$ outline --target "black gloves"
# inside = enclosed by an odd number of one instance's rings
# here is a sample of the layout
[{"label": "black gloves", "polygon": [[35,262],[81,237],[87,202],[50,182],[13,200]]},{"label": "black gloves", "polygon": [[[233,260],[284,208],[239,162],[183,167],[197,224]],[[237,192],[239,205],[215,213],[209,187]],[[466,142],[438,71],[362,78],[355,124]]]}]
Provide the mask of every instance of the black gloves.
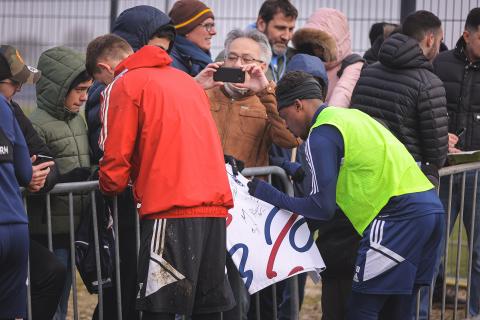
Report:
[{"label": "black gloves", "polygon": [[436,189],[439,185],[439,174],[438,169],[435,165],[431,164],[422,164],[421,167],[421,169],[425,175],[429,180],[435,187]]},{"label": "black gloves", "polygon": [[257,178],[253,178],[252,180],[248,182],[247,187],[248,185],[248,191],[250,195],[255,196],[255,192],[259,183],[261,182],[261,180]]},{"label": "black gloves", "polygon": [[230,164],[232,168],[232,172],[234,176],[237,176],[244,168],[244,162],[233,157],[233,156],[224,154],[224,162]]},{"label": "black gloves", "polygon": [[85,181],[89,178],[91,173],[90,168],[86,167],[78,167],[64,174],[59,175],[58,183],[74,182],[78,182]]},{"label": "black gloves", "polygon": [[298,183],[302,182],[305,176],[305,172],[300,163],[296,162],[291,162],[287,160],[283,162],[282,167],[286,172],[291,177],[293,181]]},{"label": "black gloves", "polygon": [[294,175],[291,176],[293,181],[298,183],[302,182],[305,177],[305,172],[303,168],[301,167],[300,167],[295,171]]}]

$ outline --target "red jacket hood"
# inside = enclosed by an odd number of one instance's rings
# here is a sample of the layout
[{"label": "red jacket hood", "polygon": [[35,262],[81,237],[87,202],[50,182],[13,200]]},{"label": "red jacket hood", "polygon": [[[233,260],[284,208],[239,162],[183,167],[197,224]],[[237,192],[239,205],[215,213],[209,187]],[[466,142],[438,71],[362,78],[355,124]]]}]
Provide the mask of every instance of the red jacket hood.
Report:
[{"label": "red jacket hood", "polygon": [[154,67],[159,68],[167,66],[171,64],[172,60],[168,54],[165,50],[157,46],[151,45],[146,45],[122,61],[115,69],[115,76],[116,76],[126,69],[131,70],[139,68],[150,67]]}]

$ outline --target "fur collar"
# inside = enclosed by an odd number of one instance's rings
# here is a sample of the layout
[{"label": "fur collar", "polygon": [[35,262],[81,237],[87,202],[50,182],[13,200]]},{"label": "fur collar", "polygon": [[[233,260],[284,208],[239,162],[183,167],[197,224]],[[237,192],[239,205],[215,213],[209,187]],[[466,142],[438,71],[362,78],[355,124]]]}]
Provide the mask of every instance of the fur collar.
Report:
[{"label": "fur collar", "polygon": [[302,28],[295,32],[292,41],[295,47],[299,52],[317,56],[325,62],[327,69],[329,69],[328,66],[337,64],[338,57],[336,43],[334,38],[326,32],[318,29],[308,28]]}]

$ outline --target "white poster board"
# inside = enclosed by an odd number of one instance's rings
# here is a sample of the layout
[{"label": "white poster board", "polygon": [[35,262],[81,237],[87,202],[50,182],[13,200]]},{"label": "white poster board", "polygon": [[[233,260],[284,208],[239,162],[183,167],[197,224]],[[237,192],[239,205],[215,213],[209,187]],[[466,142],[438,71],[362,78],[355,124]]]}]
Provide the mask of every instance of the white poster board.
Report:
[{"label": "white poster board", "polygon": [[234,208],[230,209],[227,221],[227,249],[239,271],[250,294],[254,293],[268,286],[294,275],[308,271],[314,281],[318,281],[320,272],[324,270],[325,265],[311,234],[303,217],[285,210],[281,210],[248,194],[247,179],[240,174],[235,177],[231,174],[231,168],[227,164],[227,171],[234,201]]}]

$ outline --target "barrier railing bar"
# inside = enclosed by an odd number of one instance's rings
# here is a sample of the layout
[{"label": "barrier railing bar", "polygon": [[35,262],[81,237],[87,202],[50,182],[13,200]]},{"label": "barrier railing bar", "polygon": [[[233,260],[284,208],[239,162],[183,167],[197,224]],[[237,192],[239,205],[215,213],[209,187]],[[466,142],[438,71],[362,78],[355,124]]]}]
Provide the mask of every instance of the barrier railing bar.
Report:
[{"label": "barrier railing bar", "polygon": [[441,320],[445,320],[446,298],[446,276],[447,272],[448,250],[448,244],[450,237],[450,222],[452,198],[453,178],[453,174],[450,174],[449,178],[449,182],[448,189],[449,187],[448,200],[446,222],[444,245],[443,270],[442,298],[441,309]]},{"label": "barrier railing bar", "polygon": [[299,318],[300,307],[299,304],[299,293],[298,276],[294,276],[294,277],[289,278],[288,285],[290,286],[291,294],[291,314],[290,319],[294,320],[298,320]]},{"label": "barrier railing bar", "polygon": [[421,296],[422,290],[425,288],[421,287],[418,291],[416,295],[416,305],[415,320],[417,320],[419,319],[420,311],[420,306]]},{"label": "barrier railing bar", "polygon": [[122,308],[121,293],[120,270],[120,265],[119,246],[120,242],[119,238],[118,221],[118,198],[114,196],[113,203],[113,216],[114,214],[113,220],[114,224],[115,244],[115,266],[116,284],[117,306],[117,310],[118,320],[122,320]]},{"label": "barrier railing bar", "polygon": [[257,320],[261,320],[261,316],[260,311],[261,311],[260,300],[260,295],[258,292],[254,295],[256,307],[256,318]]},{"label": "barrier railing bar", "polygon": [[281,179],[282,183],[284,186],[287,194],[291,196],[293,196],[293,187],[288,178],[284,170],[279,167],[273,166],[268,166],[264,167],[258,167],[246,168],[241,172],[245,176],[251,176],[268,175],[272,174],[276,175]]},{"label": "barrier railing bar", "polygon": [[[31,295],[31,291],[30,262],[30,256],[28,253],[27,266],[27,275],[28,279],[27,290],[27,315],[30,320],[32,318],[32,314]],[[25,210],[25,212],[29,212],[26,210],[28,210],[25,192],[22,192],[22,197],[23,203]]]},{"label": "barrier railing bar", "polygon": [[433,296],[435,281],[435,279],[433,279],[431,284],[429,288],[428,286],[429,294],[428,292],[429,302],[429,306],[427,309],[427,319],[430,319],[431,313],[432,315],[433,300]]},{"label": "barrier railing bar", "polygon": [[277,319],[278,318],[277,313],[277,307],[278,309],[277,302],[277,290],[275,282],[271,287],[272,293],[272,302],[273,308],[272,313],[273,319]]},{"label": "barrier railing bar", "polygon": [[480,162],[474,162],[472,163],[462,164],[458,165],[445,167],[439,170],[439,176],[446,176],[464,172],[469,171],[480,169]]},{"label": "barrier railing bar", "polygon": [[[473,247],[473,242],[475,229],[475,225],[476,197],[477,190],[478,174],[478,168],[475,172],[474,181],[472,210],[471,213],[471,220],[469,248],[474,248]],[[466,302],[465,317],[468,318],[469,314],[470,305],[471,283],[470,284],[471,279],[473,259],[473,250],[471,249],[469,251],[468,261],[467,280],[467,289]]]},{"label": "barrier railing bar", "polygon": [[53,239],[52,232],[51,213],[51,200],[50,195],[48,192],[46,195],[46,203],[47,223],[47,234],[48,248],[52,253],[53,251],[53,246],[52,237]]},{"label": "barrier railing bar", "polygon": [[75,320],[78,320],[78,299],[77,295],[76,274],[75,254],[75,250],[74,241],[75,241],[74,232],[75,228],[74,223],[73,195],[73,193],[69,191],[68,196],[69,207],[70,241],[70,257],[71,271],[73,298],[73,306],[74,310],[73,315]]},{"label": "barrier railing bar", "polygon": [[[251,176],[268,175],[269,179],[269,183],[271,183],[271,175],[275,175],[280,178],[283,185],[287,194],[294,197],[293,185],[289,179],[286,173],[282,168],[275,166],[267,166],[265,167],[258,167],[246,168],[241,172],[245,176]],[[299,310],[300,308],[298,291],[299,289],[297,275],[292,277],[288,278],[288,285],[292,293],[291,295],[290,302],[291,306],[290,311],[290,320],[297,320],[299,317]],[[260,309],[259,296],[257,293],[255,296],[255,302],[257,306],[256,311],[256,316],[258,320],[260,320]],[[274,315],[277,311],[277,307],[276,303],[272,304],[274,308]],[[276,302],[276,295],[274,300]]]},{"label": "barrier railing bar", "polygon": [[456,263],[455,286],[455,294],[454,309],[453,320],[457,318],[458,303],[458,299],[455,297],[459,297],[458,296],[459,281],[460,273],[461,246],[463,229],[462,226],[464,211],[465,194],[466,180],[466,172],[463,172],[462,177],[461,198],[460,211],[458,217],[459,224],[458,225],[457,252]]},{"label": "barrier railing bar", "polygon": [[[100,320],[103,320],[103,285],[101,269],[100,264],[101,266],[100,255],[100,247],[98,235],[98,222],[95,192],[94,190],[90,191],[91,199],[92,214],[94,238],[96,270],[97,275],[98,291],[98,315]],[[104,214],[103,212],[99,214]]]}]

